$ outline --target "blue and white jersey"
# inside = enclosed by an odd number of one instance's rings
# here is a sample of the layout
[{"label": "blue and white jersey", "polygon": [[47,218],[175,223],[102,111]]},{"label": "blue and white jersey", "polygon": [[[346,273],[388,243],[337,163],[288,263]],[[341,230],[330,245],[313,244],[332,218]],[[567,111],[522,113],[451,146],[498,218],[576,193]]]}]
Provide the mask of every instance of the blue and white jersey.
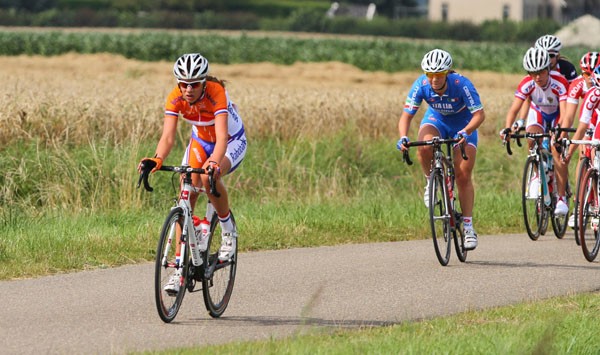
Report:
[{"label": "blue and white jersey", "polygon": [[421,75],[413,84],[405,102],[404,111],[412,115],[416,114],[423,100],[426,101],[430,109],[446,116],[462,113],[465,109],[472,113],[483,109],[479,95],[473,84],[465,77],[456,73],[451,73],[447,75],[447,87],[445,93],[441,96],[435,93],[428,80],[425,74]]}]

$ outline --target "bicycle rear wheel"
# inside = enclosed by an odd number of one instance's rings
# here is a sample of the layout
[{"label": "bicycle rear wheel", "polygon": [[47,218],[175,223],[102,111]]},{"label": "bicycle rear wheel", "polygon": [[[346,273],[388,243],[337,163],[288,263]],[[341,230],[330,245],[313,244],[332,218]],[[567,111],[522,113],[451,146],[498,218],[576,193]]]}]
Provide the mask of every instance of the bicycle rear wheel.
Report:
[{"label": "bicycle rear wheel", "polygon": [[[221,230],[219,221],[216,212],[211,220],[211,232],[207,249],[204,253],[205,260],[208,260],[208,264],[205,268],[205,275],[202,282],[202,286],[205,306],[209,314],[214,318],[220,317],[224,312],[228,305],[233,289],[236,273],[238,253],[237,252],[237,243],[236,241],[235,251],[232,258],[228,261],[223,262],[218,259],[219,250],[221,245]],[[235,227],[235,220],[232,213],[231,217]]]},{"label": "bicycle rear wheel", "polygon": [[[546,217],[546,212],[543,200],[539,164],[534,157],[528,157],[528,158],[525,164],[522,185],[522,203],[524,222],[528,236],[534,241],[538,239],[544,226],[544,223],[547,222]],[[537,178],[537,185],[535,182]]]},{"label": "bicycle rear wheel", "polygon": [[157,249],[155,265],[155,300],[158,313],[160,317],[164,322],[169,323],[176,317],[183,300],[186,289],[186,281],[188,273],[189,249],[186,247],[182,259],[180,283],[179,291],[175,294],[166,292],[165,287],[171,278],[177,270],[176,257],[176,245],[179,241],[177,239],[181,234],[184,219],[183,210],[180,208],[173,208],[169,214],[162,228]]},{"label": "bicycle rear wheel", "polygon": [[462,262],[466,262],[467,256],[467,250],[464,246],[464,230],[462,222],[462,217],[459,213],[455,213],[456,217],[455,219],[456,223],[455,228],[453,231],[453,235],[454,243],[455,248],[458,259]]},{"label": "bicycle rear wheel", "polygon": [[581,205],[578,222],[579,226],[580,245],[585,258],[590,262],[594,261],[598,254],[600,246],[599,226],[600,220],[600,202],[598,196],[598,172],[594,169],[589,169],[585,174],[582,184],[581,193],[579,197]]},{"label": "bicycle rear wheel", "polygon": [[440,170],[436,170],[431,173],[429,180],[429,204],[430,220],[434,247],[438,260],[443,267],[448,264],[450,255],[452,238],[450,222],[449,201],[446,190],[444,176]]},{"label": "bicycle rear wheel", "polygon": [[580,245],[580,239],[578,231],[579,230],[578,226],[579,226],[578,220],[581,207],[580,199],[579,199],[582,187],[585,185],[581,182],[584,180],[585,174],[590,167],[590,159],[585,155],[581,160],[579,166],[576,177],[577,181],[576,186],[575,196],[573,214],[575,215],[574,220],[575,220],[574,227],[575,241],[577,245]]}]

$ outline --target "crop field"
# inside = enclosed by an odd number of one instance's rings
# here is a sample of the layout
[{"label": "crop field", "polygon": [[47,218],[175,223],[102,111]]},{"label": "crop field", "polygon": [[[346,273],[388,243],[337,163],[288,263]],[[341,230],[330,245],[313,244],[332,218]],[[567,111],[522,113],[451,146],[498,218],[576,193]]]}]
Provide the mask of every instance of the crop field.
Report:
[{"label": "crop field", "polygon": [[[175,195],[169,176],[152,176],[153,194],[137,189],[137,164],[141,157],[152,155],[161,132],[165,97],[176,84],[172,74],[172,59],[135,57],[134,52],[170,57],[199,46],[186,35],[178,37],[175,46],[166,39],[130,44],[142,34],[132,30],[133,37],[119,37],[106,30],[107,37],[88,35],[66,39],[57,33],[23,31],[29,39],[0,31],[0,48],[18,48],[17,53],[0,53],[0,98],[0,167],[0,281],[153,261],[158,231]],[[239,35],[223,34],[215,42],[235,47],[230,53],[223,47],[208,46],[209,53],[224,56],[249,51],[261,60],[245,63],[241,56],[211,61],[211,74],[225,80],[230,97],[239,106],[248,134],[248,155],[239,170],[225,178],[240,231],[239,251],[408,240],[429,238],[429,228],[422,200],[423,177],[419,167],[404,165],[395,147],[398,137],[397,124],[408,89],[419,74],[418,58],[436,43],[406,44],[405,51],[394,54],[392,43],[382,40],[368,48],[349,43],[336,47],[330,42],[315,42],[301,36],[287,44],[282,38],[272,43],[265,34],[238,48]],[[470,78],[480,92],[487,117],[481,129],[474,182],[476,187],[475,224],[480,235],[523,232],[519,190],[525,151],[514,146],[515,154],[509,158],[498,137],[515,89],[524,74],[520,69],[520,46],[473,49],[464,43],[451,45],[457,54],[456,70]],[[553,311],[568,306],[583,311],[573,324],[586,325],[598,302],[596,294],[582,298],[583,307],[568,300],[546,306]],[[466,339],[481,328],[481,316],[469,313],[464,318],[447,320],[440,337],[462,324],[468,325]],[[307,56],[296,60],[269,59],[258,52],[275,43],[280,44],[279,53],[307,50]],[[190,135],[190,125],[179,124],[178,142],[165,164],[177,164]],[[511,321],[513,315],[530,315],[530,310],[517,308],[493,323],[507,323],[511,333],[522,320]],[[385,328],[381,332],[381,338],[413,342],[414,332],[399,328],[398,333],[409,334],[408,341]],[[468,55],[494,56],[494,62],[474,71],[477,61]],[[426,103],[410,127],[413,140]],[[298,346],[302,349],[323,346],[311,340]],[[481,343],[499,336],[495,327],[489,336],[479,337]],[[112,43],[130,53],[108,53]],[[324,51],[316,62],[311,62],[315,48]],[[542,314],[539,324],[556,319]],[[426,329],[439,328],[436,323],[424,322]],[[376,338],[372,349],[382,349]],[[387,58],[376,52],[393,52]],[[579,57],[575,48],[568,56]],[[576,247],[571,239],[564,244]],[[494,73],[494,63],[502,63]],[[567,335],[577,334],[568,327]],[[422,343],[432,343],[428,336]]]}]

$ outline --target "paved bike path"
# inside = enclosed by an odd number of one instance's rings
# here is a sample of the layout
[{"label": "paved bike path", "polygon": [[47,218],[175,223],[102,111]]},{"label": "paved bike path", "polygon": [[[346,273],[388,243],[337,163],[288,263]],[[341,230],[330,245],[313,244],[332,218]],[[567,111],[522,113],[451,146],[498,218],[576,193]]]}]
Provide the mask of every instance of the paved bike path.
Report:
[{"label": "paved bike path", "polygon": [[164,324],[157,315],[153,297],[153,264],[149,263],[24,280],[0,282],[0,294],[3,302],[0,311],[0,354],[126,353],[132,351],[167,349],[175,347],[289,336],[310,331],[315,327],[351,327],[389,324],[557,296],[600,289],[600,263],[586,261],[571,234],[562,241],[547,235],[534,242],[524,235],[481,236],[478,250],[469,253],[467,263],[460,263],[454,254],[448,267],[442,267],[438,263],[430,240],[352,245],[244,253],[239,254],[238,273],[231,303],[221,319],[213,319],[205,312],[201,292],[186,295],[183,306],[173,324]]}]

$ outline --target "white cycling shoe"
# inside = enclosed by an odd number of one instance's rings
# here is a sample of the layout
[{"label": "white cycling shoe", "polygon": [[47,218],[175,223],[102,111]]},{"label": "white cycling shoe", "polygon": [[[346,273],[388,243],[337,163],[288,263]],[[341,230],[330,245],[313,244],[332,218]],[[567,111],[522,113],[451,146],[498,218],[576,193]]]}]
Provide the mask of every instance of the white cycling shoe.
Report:
[{"label": "white cycling shoe", "polygon": [[180,280],[181,276],[179,272],[175,272],[170,278],[168,283],[165,285],[164,290],[169,296],[176,296],[179,291],[180,287]]},{"label": "white cycling shoe", "polygon": [[219,251],[218,259],[221,261],[227,261],[233,258],[235,254],[237,241],[237,232],[222,232],[222,242]]},{"label": "white cycling shoe", "polygon": [[554,212],[555,215],[560,216],[564,216],[568,213],[569,209],[568,205],[564,202],[562,198],[557,201],[556,206]]},{"label": "white cycling shoe", "polygon": [[473,229],[469,229],[464,231],[465,235],[464,242],[464,248],[467,250],[473,250],[477,247],[478,243],[477,235],[475,231]]}]

